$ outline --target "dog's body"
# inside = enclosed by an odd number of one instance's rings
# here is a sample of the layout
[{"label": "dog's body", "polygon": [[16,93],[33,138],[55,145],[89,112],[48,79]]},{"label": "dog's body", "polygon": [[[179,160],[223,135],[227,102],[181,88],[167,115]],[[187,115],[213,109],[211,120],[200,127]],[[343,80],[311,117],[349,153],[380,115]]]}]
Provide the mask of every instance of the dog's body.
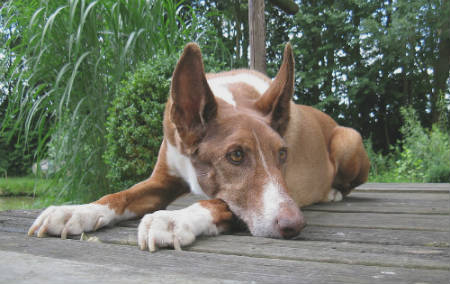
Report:
[{"label": "dog's body", "polygon": [[[173,76],[170,97],[166,106],[164,121],[164,138],[155,168],[150,178],[125,191],[105,196],[92,204],[52,207],[48,208],[36,219],[29,232],[30,236],[38,229],[38,237],[47,233],[65,238],[69,234],[79,234],[85,231],[91,231],[121,220],[144,216],[138,228],[138,239],[141,249],[148,248],[152,251],[158,246],[172,246],[176,248],[192,243],[199,234],[214,235],[226,230],[235,221],[235,215],[246,224],[253,235],[288,238],[296,236],[305,224],[299,207],[318,202],[339,201],[356,186],[366,181],[369,168],[369,162],[359,133],[352,129],[339,126],[326,114],[307,106],[295,105],[292,101],[294,78],[294,63],[290,45],[286,46],[283,63],[274,81],[256,71],[242,70],[205,75],[199,48],[194,44],[188,44],[180,58]],[[199,202],[182,210],[170,211],[161,210],[178,197],[190,191],[213,199]]]}]

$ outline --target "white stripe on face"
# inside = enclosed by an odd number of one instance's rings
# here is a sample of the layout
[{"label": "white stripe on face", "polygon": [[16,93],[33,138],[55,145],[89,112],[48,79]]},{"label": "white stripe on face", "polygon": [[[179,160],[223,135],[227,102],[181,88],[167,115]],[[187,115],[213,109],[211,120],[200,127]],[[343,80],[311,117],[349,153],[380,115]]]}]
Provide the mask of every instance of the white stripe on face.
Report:
[{"label": "white stripe on face", "polygon": [[264,168],[267,175],[270,179],[271,176],[269,172],[268,166],[266,162],[265,158],[262,151],[260,142],[254,130],[252,130],[253,135],[255,138],[256,143],[258,152]]},{"label": "white stripe on face", "polygon": [[262,151],[260,142],[255,132],[253,130],[253,134],[255,138],[257,148],[260,158],[262,164],[267,176],[267,183],[263,186],[262,203],[262,207],[260,212],[254,212],[252,215],[252,228],[250,228],[252,234],[256,236],[276,237],[280,237],[279,233],[275,226],[276,219],[280,210],[280,205],[284,202],[289,202],[289,197],[284,192],[277,181],[277,179],[270,174],[267,162]]}]

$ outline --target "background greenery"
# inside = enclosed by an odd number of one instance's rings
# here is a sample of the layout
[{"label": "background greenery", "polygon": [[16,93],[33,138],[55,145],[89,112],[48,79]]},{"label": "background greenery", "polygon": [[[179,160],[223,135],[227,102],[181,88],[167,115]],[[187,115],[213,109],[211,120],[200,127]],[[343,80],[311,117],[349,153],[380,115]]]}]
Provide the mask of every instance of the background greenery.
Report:
[{"label": "background greenery", "polygon": [[386,155],[374,151],[370,138],[365,141],[371,163],[371,170],[369,180],[375,182],[446,182],[450,181],[450,147],[448,131],[435,125],[430,129],[426,129],[422,127],[419,121],[415,110],[410,107],[408,108],[402,108],[401,111],[404,123],[400,130],[403,136],[403,139],[391,147],[391,151]]},{"label": "background greenery", "polygon": [[170,88],[170,79],[177,59],[174,55],[168,57],[164,54],[160,54],[149,62],[138,67],[134,73],[130,73],[122,84],[121,95],[116,97],[108,111],[107,128],[107,147],[104,157],[109,168],[108,177],[111,181],[114,188],[119,189],[127,188],[137,182],[146,179],[152,171],[157,158],[162,139],[163,131],[162,121],[164,108]]},{"label": "background greenery", "polygon": [[[118,0],[16,0],[3,2],[0,15],[0,175],[17,176],[29,174],[31,163],[47,157],[53,161],[57,170],[46,193],[52,202],[63,201],[80,202],[92,200],[104,194],[122,189],[149,175],[154,163],[161,135],[161,115],[175,61],[186,42],[195,41],[199,43],[205,56],[207,69],[213,71],[244,67],[248,65],[248,1],[226,0],[205,1],[141,0],[132,1]],[[328,113],[340,123],[358,129],[365,139],[373,165],[370,180],[375,181],[449,181],[449,125],[450,11],[449,2],[440,0],[388,1],[355,0],[298,0],[300,12],[290,17],[266,1],[266,38],[268,74],[274,76],[280,62],[284,44],[290,40],[294,48],[296,61],[296,84],[294,100],[298,103],[312,105]]]}]

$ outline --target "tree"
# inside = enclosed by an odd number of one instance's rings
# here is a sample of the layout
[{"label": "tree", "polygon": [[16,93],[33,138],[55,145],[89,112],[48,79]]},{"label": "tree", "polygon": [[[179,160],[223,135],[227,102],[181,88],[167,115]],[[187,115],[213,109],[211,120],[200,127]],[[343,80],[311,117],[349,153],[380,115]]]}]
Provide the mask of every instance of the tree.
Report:
[{"label": "tree", "polygon": [[407,105],[413,106],[424,125],[430,127],[440,112],[436,102],[444,94],[448,95],[448,48],[441,49],[447,44],[445,26],[448,22],[448,9],[444,1],[405,1],[407,0],[382,2],[353,0],[341,1],[325,0],[321,1],[299,1],[300,11],[296,16],[292,39],[296,52],[297,90],[295,96],[296,101],[316,106],[330,114],[341,123],[357,128],[367,138],[372,137],[376,149],[389,150],[389,146],[401,137],[399,130],[402,120],[400,113],[400,107]]},{"label": "tree", "polygon": [[449,87],[447,81],[449,77],[450,65],[450,2],[446,0],[442,0],[436,3],[435,15],[429,15],[426,19],[436,22],[435,30],[437,34],[438,44],[436,60],[433,65],[433,72],[434,76],[433,85],[433,92],[431,98],[431,112],[432,116],[431,121],[434,123],[438,122],[441,117],[444,110],[440,107],[439,102],[444,99],[444,95],[448,92]]}]

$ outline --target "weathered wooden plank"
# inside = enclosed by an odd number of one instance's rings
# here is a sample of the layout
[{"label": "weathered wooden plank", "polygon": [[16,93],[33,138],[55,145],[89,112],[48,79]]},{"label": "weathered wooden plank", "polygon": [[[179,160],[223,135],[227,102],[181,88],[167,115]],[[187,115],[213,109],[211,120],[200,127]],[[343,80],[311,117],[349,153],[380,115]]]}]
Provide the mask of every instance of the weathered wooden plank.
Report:
[{"label": "weathered wooden plank", "polygon": [[450,183],[365,183],[361,185],[356,188],[363,188],[431,188],[429,189],[436,188],[440,188],[449,189]]},{"label": "weathered wooden plank", "polygon": [[354,193],[340,202],[326,203],[317,204],[302,208],[303,211],[315,211],[338,212],[353,212],[376,213],[390,213],[394,214],[398,213],[405,214],[427,214],[448,215],[450,212],[450,203],[447,194],[420,194],[423,195],[433,195],[433,197],[442,197],[439,199],[389,199],[395,196],[383,196],[386,195],[396,195],[398,194],[364,193]]},{"label": "weathered wooden plank", "polygon": [[[340,202],[325,203],[304,207],[304,211],[310,210],[317,211],[340,212],[355,212],[378,213],[401,213],[424,214],[450,214],[450,194],[444,193],[417,193],[411,194],[407,193],[369,192],[354,192]],[[186,207],[202,198],[202,197],[192,195],[188,195],[175,201],[168,209],[173,210]]]},{"label": "weathered wooden plank", "polygon": [[299,239],[308,240],[321,241],[347,242],[364,243],[376,244],[395,245],[417,246],[434,247],[450,247],[449,233],[447,232],[401,230],[389,229],[348,228],[332,227],[325,227],[309,225],[300,233]]},{"label": "weathered wooden plank", "polygon": [[397,192],[414,193],[418,192],[433,193],[450,193],[450,183],[366,183],[359,186],[354,190],[356,191],[371,192],[369,191],[380,192]]},{"label": "weathered wooden plank", "polygon": [[[310,206],[303,208],[303,210],[325,211],[334,212],[344,212],[399,213],[428,214],[448,214],[450,210],[450,194],[443,192],[438,193],[430,192],[416,192],[413,194],[407,192],[369,191],[359,192],[357,191],[350,194],[344,201],[335,203],[327,203]],[[167,208],[170,210],[179,209],[187,206],[205,197],[189,194],[177,200]],[[20,214],[20,216],[28,216],[33,219],[40,210],[34,210],[30,211],[19,211],[10,214]],[[374,185],[379,186],[379,184]]]},{"label": "weathered wooden plank", "polygon": [[[210,238],[196,242],[193,246],[187,248],[188,250],[202,252],[222,253],[258,257],[273,258],[290,260],[307,261],[375,266],[449,270],[450,265],[449,248],[430,248],[387,245],[380,245],[360,244],[341,242],[342,243],[314,241],[300,241],[296,240],[290,241],[272,239],[268,242],[266,238],[248,237],[240,237],[238,246],[236,236],[220,236],[218,239]],[[243,240],[243,238],[248,238],[248,240]]]},{"label": "weathered wooden plank", "polygon": [[[216,279],[262,283],[372,283],[376,281],[392,283],[411,283],[415,282],[436,283],[444,283],[448,278],[448,271],[444,270],[412,269],[407,268],[341,264],[290,260],[208,253],[191,252],[187,251],[179,252],[168,250],[161,250],[153,254],[139,250],[135,247],[115,245],[95,242],[84,242],[69,240],[62,241],[55,238],[44,239],[30,238],[20,234],[10,233],[1,233],[0,238],[0,255],[3,251],[29,255],[30,258],[37,257],[36,262],[43,259],[42,257],[53,259],[53,263],[64,262],[75,262],[86,266],[103,264],[106,268],[114,267],[114,271],[129,271],[125,273],[132,279],[135,274],[148,275],[180,275],[181,279],[189,281],[194,278],[199,279],[209,277]],[[19,279],[24,271],[28,275],[33,274],[32,270],[27,271],[25,267],[20,275],[13,275],[10,279]],[[0,275],[6,272],[11,276],[11,271],[4,271],[2,266]],[[107,273],[104,279],[111,279]],[[91,275],[92,271],[88,271],[86,276]],[[15,258],[9,261],[14,262]]]},{"label": "weathered wooden plank", "polygon": [[[299,239],[304,240],[342,242],[349,242],[390,245],[424,246],[429,247],[450,247],[449,232],[417,231],[403,230],[381,229],[327,227],[308,225],[302,232]],[[9,232],[26,233],[33,222],[33,219],[7,216],[0,216],[0,231]],[[117,234],[121,236],[127,236],[124,240],[125,244],[129,238],[127,234],[132,234],[136,235],[136,228],[139,221],[127,221],[117,225],[118,226],[114,233],[109,231],[111,229],[103,229],[109,234]],[[240,236],[245,235],[250,235],[247,233],[234,233]],[[130,227],[132,231],[126,230]]]},{"label": "weathered wooden plank", "polygon": [[[449,215],[431,215],[409,214],[388,214],[366,213],[351,212],[347,213],[335,212],[309,211],[303,211],[308,224],[316,226],[334,227],[357,228],[382,229],[415,230],[422,230],[448,232],[450,231],[450,219]],[[33,215],[22,211],[5,211],[0,214],[0,216],[20,216],[21,213],[26,213],[27,218]],[[135,226],[138,221],[134,221],[131,226]]]},{"label": "weathered wooden plank", "polygon": [[42,212],[43,209],[25,210],[19,209],[17,210],[8,210],[0,211],[0,216],[19,217],[34,219],[37,217],[40,212]]},{"label": "weathered wooden plank", "polygon": [[[332,241],[282,240],[248,236],[223,235],[215,237],[203,237],[185,249],[191,251],[233,255],[241,255],[251,257],[259,257],[277,259],[309,261],[377,266],[431,269],[441,269],[446,270],[450,269],[450,248],[444,248],[396,245],[338,242]],[[107,230],[86,234],[92,237],[97,237],[101,242],[125,245],[137,246],[137,234],[135,229],[127,228],[112,228]]]},{"label": "weathered wooden plank", "polygon": [[366,213],[344,213],[334,212],[306,211],[304,214],[308,223],[309,224],[318,226],[335,227],[358,228],[387,229],[425,230],[434,231],[441,231],[450,232],[450,219],[448,215],[430,215],[408,214],[388,214]]},{"label": "weathered wooden plank", "polygon": [[55,284],[108,283],[125,283],[136,284],[141,283],[182,284],[187,283],[191,284],[202,283],[228,283],[232,284],[249,283],[246,281],[228,280],[209,277],[199,277],[195,275],[191,275],[188,277],[181,273],[175,274],[166,271],[164,274],[156,273],[152,270],[135,268],[125,264],[104,265],[103,263],[88,263],[81,261],[61,259],[7,251],[0,251],[0,283],[19,284],[40,283],[51,284]]},{"label": "weathered wooden plank", "polygon": [[[422,200],[420,196],[414,198],[402,199],[396,194],[391,193],[387,194],[379,193],[354,193],[341,202],[326,203],[318,204],[302,208],[303,211],[345,212],[384,213],[421,214],[435,214],[439,215],[446,214],[450,214],[450,202],[447,194],[413,194],[416,195],[425,195]],[[5,215],[35,218],[41,210],[35,210],[31,211],[1,211],[0,215]],[[166,208],[172,210],[180,209],[188,206],[197,200],[193,198],[183,198]],[[429,196],[431,198],[425,198]]]}]

